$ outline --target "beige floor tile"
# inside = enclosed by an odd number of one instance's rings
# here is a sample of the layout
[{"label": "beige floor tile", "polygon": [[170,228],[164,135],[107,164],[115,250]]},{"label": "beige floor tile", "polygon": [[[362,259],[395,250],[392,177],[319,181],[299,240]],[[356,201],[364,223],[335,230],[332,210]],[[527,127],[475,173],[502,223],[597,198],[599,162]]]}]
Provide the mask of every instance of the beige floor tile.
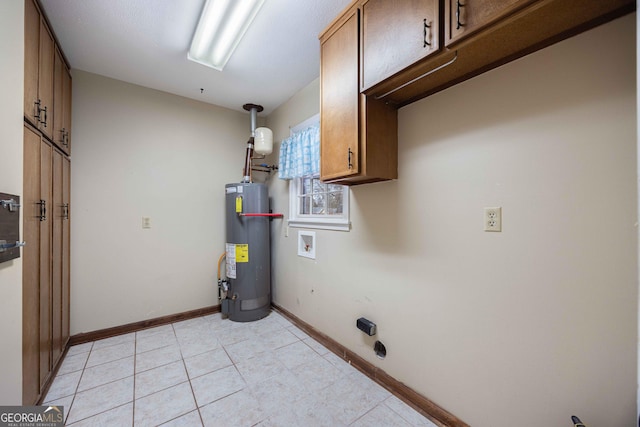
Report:
[{"label": "beige floor tile", "polygon": [[291,371],[303,385],[307,389],[313,391],[319,391],[329,386],[342,378],[344,378],[346,374],[345,374],[325,359],[320,359],[319,361],[315,361],[298,366]]},{"label": "beige floor tile", "polygon": [[71,355],[67,354],[64,359],[59,369],[57,374],[61,375],[82,370],[85,366],[89,356],[89,352],[84,352]]},{"label": "beige floor tile", "polygon": [[86,342],[88,343],[79,344],[71,346],[67,352],[67,356],[71,356],[76,355],[82,353],[88,353],[92,348],[94,343],[92,342]]},{"label": "beige floor tile", "polygon": [[92,350],[96,350],[120,344],[134,342],[135,340],[135,333],[127,333],[129,334],[120,335],[100,340],[94,342]]},{"label": "beige floor tile", "polygon": [[124,426],[128,426],[132,425],[133,419],[133,402],[126,404],[112,409],[94,416],[69,425],[69,427],[101,427]]},{"label": "beige floor tile", "polygon": [[189,377],[192,379],[229,366],[233,364],[231,360],[224,349],[221,348],[184,359]]},{"label": "beige floor tile", "polygon": [[205,427],[217,427],[221,426],[230,427],[238,427],[253,426],[266,418],[266,415],[255,398],[247,390],[242,390],[238,392],[200,408],[200,411]]},{"label": "beige floor tile", "polygon": [[297,402],[309,396],[310,391],[304,388],[304,385],[292,374],[287,369],[279,375],[269,378],[261,382],[249,385],[248,389],[258,400],[261,406],[269,416],[276,414],[283,410],[293,408]]},{"label": "beige floor tile", "polygon": [[136,339],[136,352],[137,354],[145,352],[172,345],[177,345],[178,343],[177,339],[173,330],[164,330],[166,331],[159,332],[152,335],[142,337]]},{"label": "beige floor tile", "polygon": [[321,358],[315,351],[301,341],[298,341],[294,343],[275,350],[275,354],[279,359],[288,369],[292,369],[303,364],[314,362],[319,362]]},{"label": "beige floor tile", "polygon": [[226,368],[221,369],[194,379],[190,382],[199,408],[219,399],[227,396],[243,389],[247,385],[242,378],[235,367],[231,366]]},{"label": "beige floor tile", "polygon": [[239,363],[247,359],[254,358],[270,350],[260,336],[249,339],[231,344],[224,347],[232,361],[235,363]]},{"label": "beige floor tile", "polygon": [[100,348],[93,348],[90,354],[86,366],[87,368],[110,362],[116,360],[125,358],[134,355],[135,347],[135,341],[130,341],[128,342],[122,343]]},{"label": "beige floor tile", "polygon": [[200,415],[197,410],[188,413],[165,423],[161,424],[162,427],[202,427],[202,423]]},{"label": "beige floor tile", "polygon": [[261,340],[265,343],[266,347],[270,350],[274,350],[299,341],[299,338],[284,328],[279,328],[279,329],[267,332],[260,335]]},{"label": "beige floor tile", "polygon": [[44,400],[45,401],[57,400],[61,398],[75,394],[82,375],[82,371],[78,371],[67,374],[56,376]]},{"label": "beige floor tile", "polygon": [[85,369],[83,373],[82,378],[78,387],[78,392],[84,391],[101,385],[131,376],[134,374],[134,357],[132,356],[126,358],[117,360]]},{"label": "beige floor tile", "polygon": [[378,405],[354,422],[349,426],[356,427],[385,426],[386,427],[412,427],[412,425],[400,417],[400,416],[385,405]]},{"label": "beige floor tile", "polygon": [[275,356],[269,353],[262,353],[256,357],[244,360],[241,362],[236,364],[237,369],[248,384],[252,384],[260,382],[277,375],[282,375],[286,368]]},{"label": "beige floor tile", "polygon": [[136,373],[140,373],[169,363],[177,361],[182,359],[179,346],[176,344],[174,345],[160,348],[143,353],[137,354],[135,358],[135,365]]},{"label": "beige floor tile", "polygon": [[183,361],[178,361],[136,374],[135,379],[135,398],[137,399],[188,381],[188,379]]},{"label": "beige floor tile", "polygon": [[175,386],[136,400],[134,406],[135,427],[156,426],[175,419],[196,409],[195,403],[191,389],[188,383],[183,383]]},{"label": "beige floor tile", "polygon": [[83,392],[77,393],[70,410],[68,421],[69,424],[82,420],[130,402],[133,400],[133,377],[129,377],[124,379],[103,385]]}]

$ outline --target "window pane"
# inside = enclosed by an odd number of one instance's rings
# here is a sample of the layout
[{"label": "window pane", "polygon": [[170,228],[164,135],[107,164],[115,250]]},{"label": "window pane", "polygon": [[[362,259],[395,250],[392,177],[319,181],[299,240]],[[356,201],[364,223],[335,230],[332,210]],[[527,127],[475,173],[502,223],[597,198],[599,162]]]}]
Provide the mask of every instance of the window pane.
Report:
[{"label": "window pane", "polygon": [[333,192],[328,194],[327,207],[327,213],[330,215],[338,215],[343,213],[343,193],[341,189],[339,192]]},{"label": "window pane", "polygon": [[312,190],[312,185],[311,183],[312,179],[310,178],[302,178],[303,185],[302,188],[302,193],[303,195],[308,194],[310,194]]},{"label": "window pane", "polygon": [[312,196],[313,198],[313,207],[312,212],[314,215],[325,214],[325,195],[323,194],[316,194]]},{"label": "window pane", "polygon": [[313,193],[322,193],[326,192],[326,185],[320,182],[319,179],[314,178],[313,181]]},{"label": "window pane", "polygon": [[342,187],[344,186],[337,184],[328,184],[328,191],[331,192],[342,192],[343,188]]},{"label": "window pane", "polygon": [[308,196],[302,196],[304,197],[300,197],[300,213],[304,215],[306,215],[310,214],[310,197]]}]

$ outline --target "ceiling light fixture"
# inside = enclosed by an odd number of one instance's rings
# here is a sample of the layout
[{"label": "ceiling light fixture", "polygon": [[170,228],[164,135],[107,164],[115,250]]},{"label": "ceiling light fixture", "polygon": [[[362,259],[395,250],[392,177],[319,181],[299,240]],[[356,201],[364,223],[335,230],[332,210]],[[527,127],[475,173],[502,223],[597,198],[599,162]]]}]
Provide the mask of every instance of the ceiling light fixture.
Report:
[{"label": "ceiling light fixture", "polygon": [[206,66],[222,71],[240,41],[263,4],[265,0],[207,0],[202,11],[188,54],[188,59]]}]

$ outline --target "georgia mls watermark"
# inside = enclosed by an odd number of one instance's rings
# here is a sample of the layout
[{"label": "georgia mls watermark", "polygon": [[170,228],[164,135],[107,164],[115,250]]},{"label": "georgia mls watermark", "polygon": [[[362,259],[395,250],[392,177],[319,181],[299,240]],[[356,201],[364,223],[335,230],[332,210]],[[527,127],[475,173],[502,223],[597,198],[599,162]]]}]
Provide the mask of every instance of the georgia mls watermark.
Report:
[{"label": "georgia mls watermark", "polygon": [[0,427],[64,427],[64,406],[0,406]]}]

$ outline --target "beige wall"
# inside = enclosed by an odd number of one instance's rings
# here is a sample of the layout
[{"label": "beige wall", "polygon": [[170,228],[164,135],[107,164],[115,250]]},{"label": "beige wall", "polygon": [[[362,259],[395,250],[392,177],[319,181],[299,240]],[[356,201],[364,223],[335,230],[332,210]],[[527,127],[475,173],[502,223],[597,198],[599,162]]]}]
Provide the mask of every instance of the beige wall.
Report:
[{"label": "beige wall", "polygon": [[[0,52],[2,52],[2,65],[0,69],[0,128],[2,132],[0,143],[0,192],[22,195],[23,165],[23,84],[24,44],[23,40],[24,30],[24,5],[22,1],[2,1],[0,5]],[[2,351],[0,351],[0,405],[14,405],[21,404],[22,398],[22,263],[20,258],[0,264],[0,286],[2,294],[0,301],[0,336]]]},{"label": "beige wall", "polygon": [[[567,426],[573,413],[590,425],[629,426],[636,423],[638,263],[637,245],[635,16],[628,16],[490,72],[399,110],[399,180],[351,188],[351,232],[317,231],[316,261],[296,256],[296,231],[275,223],[273,227],[274,301],[474,426]],[[292,99],[267,118],[278,141],[287,135],[287,128],[302,120],[298,106],[319,105],[316,88]],[[378,360],[371,349],[373,342],[355,328],[355,320],[362,315],[378,323],[378,338],[387,346],[387,358]],[[503,207],[503,233],[483,233],[483,207]],[[270,185],[275,208],[286,211],[289,203],[285,183],[275,180]]]},{"label": "beige wall", "polygon": [[[200,308],[217,304],[216,266],[218,257],[224,250],[224,184],[241,180],[245,145],[249,135],[249,115],[75,70],[73,77],[72,229],[71,312],[71,333],[76,334]],[[141,229],[142,216],[151,217],[151,229]]]}]

